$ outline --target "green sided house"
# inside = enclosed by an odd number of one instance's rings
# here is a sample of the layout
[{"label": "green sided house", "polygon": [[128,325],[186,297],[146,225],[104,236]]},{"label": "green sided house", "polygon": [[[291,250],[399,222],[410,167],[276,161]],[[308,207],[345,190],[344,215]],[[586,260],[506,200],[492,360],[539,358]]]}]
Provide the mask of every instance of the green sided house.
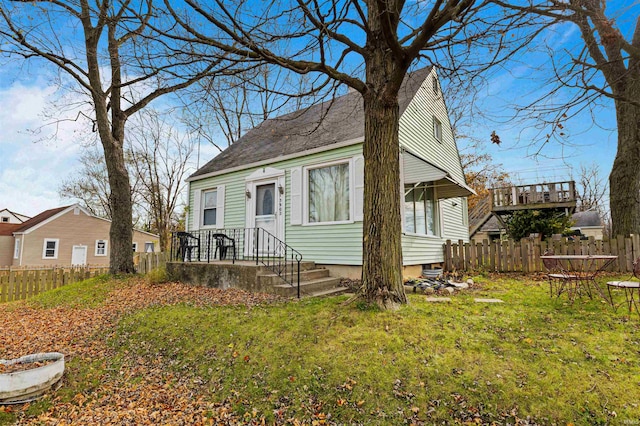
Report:
[{"label": "green sided house", "polygon": [[[266,121],[252,130],[189,177],[189,213],[181,251],[183,259],[200,260],[206,255],[208,261],[234,252],[237,259],[246,259],[256,255],[285,256],[290,251],[329,270],[332,276],[360,278],[362,261],[364,165],[363,155],[364,125],[363,101],[359,92],[350,92],[333,100]],[[422,268],[443,262],[443,243],[448,239],[468,241],[467,196],[474,192],[466,185],[459,156],[436,72],[433,68],[425,68],[407,75],[399,95],[400,113],[401,175],[402,185],[397,194],[402,198],[402,244],[405,275],[419,276]],[[220,234],[228,235],[233,241],[218,238]],[[206,235],[217,235],[215,242]],[[256,229],[264,233],[257,236]]]}]

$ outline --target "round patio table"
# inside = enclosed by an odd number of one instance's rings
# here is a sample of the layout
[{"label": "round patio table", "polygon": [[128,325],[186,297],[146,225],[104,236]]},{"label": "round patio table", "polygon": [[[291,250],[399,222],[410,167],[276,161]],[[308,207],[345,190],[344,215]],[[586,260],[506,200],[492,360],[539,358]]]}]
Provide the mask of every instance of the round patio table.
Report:
[{"label": "round patio table", "polygon": [[596,278],[599,274],[612,264],[619,257],[614,255],[542,255],[541,259],[556,260],[558,267],[558,274],[565,277],[564,280],[567,286],[567,292],[569,300],[573,302],[576,297],[584,293],[593,298],[591,287],[595,288],[603,299],[607,300],[613,305],[612,300],[607,297],[603,289],[597,285]]}]

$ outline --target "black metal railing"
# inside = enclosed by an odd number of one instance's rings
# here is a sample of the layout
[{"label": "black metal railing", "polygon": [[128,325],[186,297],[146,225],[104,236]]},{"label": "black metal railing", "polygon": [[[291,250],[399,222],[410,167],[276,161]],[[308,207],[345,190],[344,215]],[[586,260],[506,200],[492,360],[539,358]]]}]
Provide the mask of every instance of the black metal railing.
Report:
[{"label": "black metal railing", "polygon": [[209,262],[217,260],[230,260],[235,264],[236,260],[255,261],[257,266],[261,264],[276,274],[286,283],[292,286],[297,285],[298,299],[300,295],[300,269],[302,254],[263,228],[227,228],[211,230],[183,231],[172,233],[171,246],[171,260],[186,262]]}]

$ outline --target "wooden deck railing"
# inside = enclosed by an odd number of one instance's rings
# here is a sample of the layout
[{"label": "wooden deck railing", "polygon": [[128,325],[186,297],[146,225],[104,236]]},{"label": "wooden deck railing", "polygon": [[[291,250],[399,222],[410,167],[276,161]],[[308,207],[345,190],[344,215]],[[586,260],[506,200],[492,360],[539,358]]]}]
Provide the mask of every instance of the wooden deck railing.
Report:
[{"label": "wooden deck railing", "polygon": [[537,208],[558,206],[559,207],[575,206],[576,200],[575,185],[575,181],[565,181],[563,182],[557,182],[494,188],[490,190],[492,210],[494,211],[513,210],[527,208]]},{"label": "wooden deck railing", "polygon": [[555,254],[602,254],[618,256],[618,260],[610,266],[609,271],[625,273],[632,271],[633,262],[640,254],[640,235],[634,235],[630,237],[619,236],[608,240],[595,240],[591,238],[584,240],[569,241],[565,239],[555,240],[538,241],[527,238],[517,241],[488,241],[465,243],[463,241],[453,242],[449,239],[444,246],[445,271],[457,271],[522,272],[526,273],[546,271],[539,257],[548,249],[553,250]]}]

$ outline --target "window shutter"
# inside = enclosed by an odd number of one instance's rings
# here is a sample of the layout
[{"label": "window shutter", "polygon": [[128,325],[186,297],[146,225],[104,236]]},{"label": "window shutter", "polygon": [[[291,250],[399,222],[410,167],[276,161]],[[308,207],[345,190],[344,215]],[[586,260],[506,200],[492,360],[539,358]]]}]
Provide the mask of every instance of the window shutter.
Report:
[{"label": "window shutter", "polygon": [[364,157],[361,155],[357,155],[359,156],[354,157],[354,192],[355,196],[354,205],[355,209],[354,216],[355,221],[363,221],[364,197]]},{"label": "window shutter", "polygon": [[200,227],[200,219],[202,215],[201,206],[202,192],[203,191],[199,189],[194,191],[194,201],[192,215],[193,220],[192,224],[192,228],[189,230],[198,230]]},{"label": "window shutter", "polygon": [[224,228],[224,222],[225,200],[225,186],[220,184],[217,188],[217,195],[216,218],[216,228]]},{"label": "window shutter", "polygon": [[296,167],[291,169],[291,210],[290,219],[291,225],[301,225],[302,221],[302,167]]}]

